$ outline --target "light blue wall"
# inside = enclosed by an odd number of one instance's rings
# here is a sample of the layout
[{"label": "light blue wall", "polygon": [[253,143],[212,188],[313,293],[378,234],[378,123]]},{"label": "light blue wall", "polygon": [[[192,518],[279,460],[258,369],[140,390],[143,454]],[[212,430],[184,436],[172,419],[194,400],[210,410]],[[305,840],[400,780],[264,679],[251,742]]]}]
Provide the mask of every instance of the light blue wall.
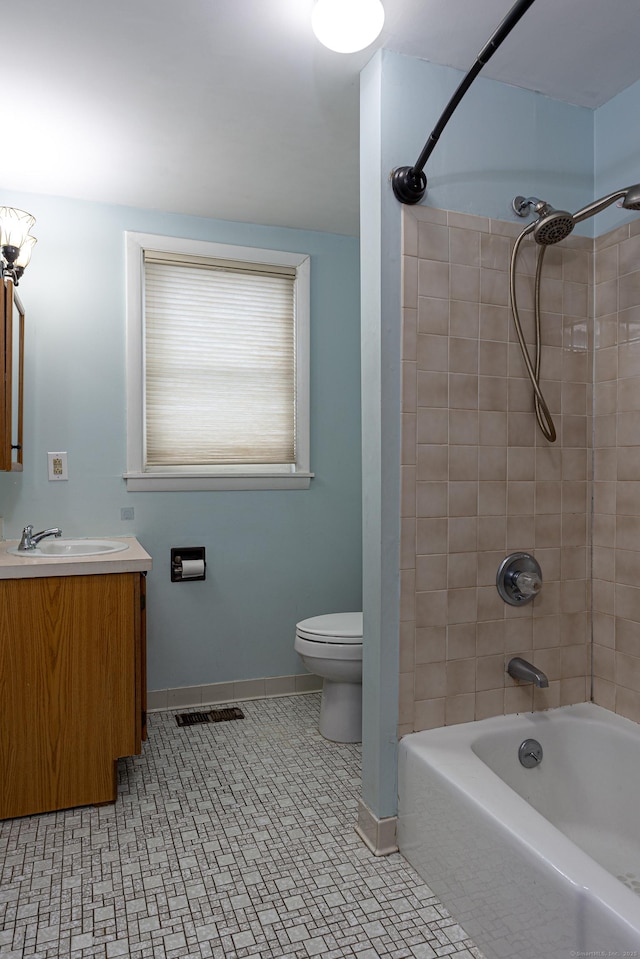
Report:
[{"label": "light blue wall", "polygon": [[[6,538],[17,538],[23,525],[61,525],[66,535],[136,535],[153,557],[154,567],[148,578],[148,688],[156,689],[306,672],[292,648],[296,621],[326,612],[361,608],[361,543],[359,245],[355,238],[187,217],[3,191],[1,202],[29,210],[36,218],[37,246],[19,289],[27,311],[24,474],[0,475],[0,513],[4,518]],[[316,474],[309,491],[128,493],[124,481],[126,447],[124,234],[126,230],[182,236],[249,246],[306,252],[311,255],[311,468]],[[207,580],[203,583],[170,583],[170,547],[204,545],[207,551]],[[50,450],[68,450],[69,482],[48,483],[45,454]],[[135,508],[134,522],[120,520],[121,506]]]},{"label": "light blue wall", "polygon": [[400,374],[399,306],[400,300],[400,211],[389,190],[386,179],[384,131],[389,122],[383,77],[383,58],[375,57],[361,75],[361,170],[360,177],[361,215],[362,390],[363,472],[363,598],[364,620],[363,688],[363,801],[378,815],[392,815],[396,804],[395,766],[398,705],[399,553],[398,525],[400,514],[400,433],[398,426],[401,381]]},{"label": "light blue wall", "polygon": [[[363,604],[365,620],[363,723],[363,800],[377,817],[393,816],[396,809],[396,743],[398,684],[400,486],[401,206],[394,198],[387,178],[394,167],[413,164],[463,75],[458,71],[380,50],[363,71],[361,85],[361,221],[363,420],[363,487],[364,531]],[[577,209],[593,199],[593,112],[480,77],[476,80],[439,141],[427,166],[428,190],[424,203],[441,208],[520,222],[510,208],[515,194],[538,195],[560,208]]]},{"label": "light blue wall", "polygon": [[[595,111],[595,185],[594,197],[603,196],[640,181],[640,125],[638,121],[640,110],[640,80]],[[596,235],[609,231],[619,225],[637,217],[637,213],[621,210],[614,205],[595,217],[597,225]]]},{"label": "light blue wall", "polygon": [[[446,127],[427,164],[428,191],[423,203],[438,208],[517,221],[510,204],[516,195],[539,196],[558,208],[576,210],[593,199],[593,112],[480,76],[476,79]],[[385,171],[415,163],[428,137],[463,76],[460,71],[392,53],[383,52],[383,89],[390,102],[383,140]]]}]

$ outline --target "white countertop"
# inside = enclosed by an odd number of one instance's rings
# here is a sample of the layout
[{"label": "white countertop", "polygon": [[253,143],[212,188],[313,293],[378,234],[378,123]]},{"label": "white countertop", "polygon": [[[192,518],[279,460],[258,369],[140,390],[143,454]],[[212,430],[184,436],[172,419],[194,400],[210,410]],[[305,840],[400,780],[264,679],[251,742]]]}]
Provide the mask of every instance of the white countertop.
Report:
[{"label": "white countertop", "polygon": [[8,541],[0,541],[0,579],[9,579],[106,574],[147,571],[152,568],[152,558],[134,537],[107,537],[115,541],[126,543],[129,548],[118,552],[86,556],[67,557],[53,556],[18,556],[8,553],[8,549],[18,545],[18,540]]}]

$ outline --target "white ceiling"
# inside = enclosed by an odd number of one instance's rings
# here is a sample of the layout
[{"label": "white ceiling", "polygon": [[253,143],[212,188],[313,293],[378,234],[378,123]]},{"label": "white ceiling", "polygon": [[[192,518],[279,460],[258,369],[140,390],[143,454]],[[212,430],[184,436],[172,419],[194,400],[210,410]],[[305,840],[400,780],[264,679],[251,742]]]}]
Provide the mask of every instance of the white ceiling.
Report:
[{"label": "white ceiling", "polygon": [[[358,233],[358,74],[377,46],[467,70],[514,0],[383,0],[387,21],[380,41],[364,52],[345,56],[326,51],[312,36],[309,21],[313,0],[34,0],[19,0],[2,10],[3,133],[0,160],[0,183],[2,187],[211,217],[348,234]],[[580,105],[595,108],[640,78],[638,0],[536,0],[481,74]],[[439,118],[427,118],[424,140]]]}]

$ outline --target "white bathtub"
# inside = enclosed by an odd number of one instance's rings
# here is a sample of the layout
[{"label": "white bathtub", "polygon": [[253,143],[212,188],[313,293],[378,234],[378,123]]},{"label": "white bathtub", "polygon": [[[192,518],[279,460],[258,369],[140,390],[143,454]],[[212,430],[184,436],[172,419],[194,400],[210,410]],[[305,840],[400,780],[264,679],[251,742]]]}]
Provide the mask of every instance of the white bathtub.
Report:
[{"label": "white bathtub", "polygon": [[[495,718],[408,735],[399,743],[399,848],[489,959],[576,959],[581,956],[635,959],[640,956],[640,726],[588,703],[548,711]],[[529,737],[543,745],[543,759],[536,768],[523,768],[518,758],[518,745]]]}]

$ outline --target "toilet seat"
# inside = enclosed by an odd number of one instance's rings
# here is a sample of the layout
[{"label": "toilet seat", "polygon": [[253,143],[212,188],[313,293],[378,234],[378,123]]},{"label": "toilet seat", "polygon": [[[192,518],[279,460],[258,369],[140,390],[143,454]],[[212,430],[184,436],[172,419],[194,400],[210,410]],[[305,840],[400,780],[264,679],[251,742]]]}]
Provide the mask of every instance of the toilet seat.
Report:
[{"label": "toilet seat", "polygon": [[345,613],[333,613],[310,618],[299,622],[296,626],[296,635],[301,638],[315,643],[344,645],[351,644],[355,645],[362,644],[363,630],[363,612],[347,612]]},{"label": "toilet seat", "polygon": [[354,642],[343,643],[339,642],[316,641],[295,633],[294,648],[300,655],[319,660],[354,661],[362,662],[362,643]]}]

